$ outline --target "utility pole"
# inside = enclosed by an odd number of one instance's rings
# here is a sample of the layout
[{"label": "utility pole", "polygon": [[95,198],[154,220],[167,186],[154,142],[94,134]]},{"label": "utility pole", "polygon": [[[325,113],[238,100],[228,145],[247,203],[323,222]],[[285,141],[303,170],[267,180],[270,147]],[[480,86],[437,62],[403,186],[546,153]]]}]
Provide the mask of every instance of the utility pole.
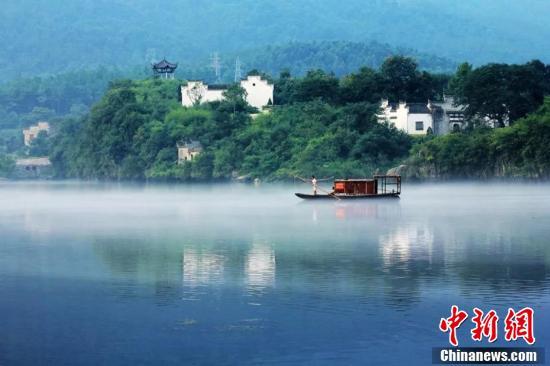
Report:
[{"label": "utility pole", "polygon": [[216,83],[220,83],[221,81],[221,64],[219,54],[216,52],[212,54],[211,59],[211,66],[214,71],[216,78]]},{"label": "utility pole", "polygon": [[234,81],[235,83],[239,82],[242,77],[241,63],[239,57],[237,57],[235,63],[235,68]]}]

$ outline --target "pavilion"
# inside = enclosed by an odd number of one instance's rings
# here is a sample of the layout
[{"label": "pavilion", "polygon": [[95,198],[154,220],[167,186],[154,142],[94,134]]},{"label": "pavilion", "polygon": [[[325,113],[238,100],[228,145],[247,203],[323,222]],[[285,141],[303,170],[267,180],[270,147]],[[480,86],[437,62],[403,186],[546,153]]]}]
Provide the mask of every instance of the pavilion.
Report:
[{"label": "pavilion", "polygon": [[174,79],[174,73],[178,66],[177,63],[172,63],[168,61],[164,59],[158,63],[152,64],[152,69],[155,76],[156,77],[158,77],[166,79]]}]

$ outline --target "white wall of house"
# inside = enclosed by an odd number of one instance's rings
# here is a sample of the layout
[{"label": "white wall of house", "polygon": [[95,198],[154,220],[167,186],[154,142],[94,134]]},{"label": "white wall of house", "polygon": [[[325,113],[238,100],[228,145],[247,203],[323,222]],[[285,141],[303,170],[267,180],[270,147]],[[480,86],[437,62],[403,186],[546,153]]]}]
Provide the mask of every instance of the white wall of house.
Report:
[{"label": "white wall of house", "polygon": [[392,124],[398,129],[405,131],[407,131],[408,121],[407,117],[408,115],[408,109],[405,102],[400,102],[396,109],[392,109],[387,100],[383,100],[381,106],[381,112],[378,116],[379,122],[387,121]]},{"label": "white wall of house", "polygon": [[201,81],[189,81],[186,85],[181,87],[182,99],[182,105],[188,107],[192,106],[196,103],[203,103],[216,101],[223,100],[223,92],[226,90],[220,89],[209,89],[207,84],[205,84]]},{"label": "white wall of house", "polygon": [[407,127],[408,119],[407,119],[409,112],[408,107],[407,107],[405,102],[399,102],[399,105],[396,112],[397,119],[396,120],[395,126],[399,129],[407,131]]},{"label": "white wall of house", "polygon": [[[431,114],[417,113],[412,113],[407,115],[407,126],[406,133],[413,135],[425,135],[429,128],[434,129],[433,124],[433,119]],[[421,127],[421,129],[417,128]]]},{"label": "white wall of house", "polygon": [[[261,110],[265,106],[269,105],[270,101],[273,103],[274,86],[259,76],[252,75],[241,81],[240,85],[246,92],[246,99],[248,104]],[[223,100],[224,98],[223,94],[226,89],[212,89],[201,81],[189,81],[186,85],[181,87],[182,101],[182,106],[189,107],[197,103],[203,103]]]},{"label": "white wall of house", "polygon": [[257,108],[261,110],[263,106],[267,106],[270,102],[273,103],[274,85],[269,83],[267,80],[263,80],[260,76],[252,75],[247,77],[247,79],[241,81],[241,87],[245,90],[247,94],[246,99],[249,105],[253,107]]}]

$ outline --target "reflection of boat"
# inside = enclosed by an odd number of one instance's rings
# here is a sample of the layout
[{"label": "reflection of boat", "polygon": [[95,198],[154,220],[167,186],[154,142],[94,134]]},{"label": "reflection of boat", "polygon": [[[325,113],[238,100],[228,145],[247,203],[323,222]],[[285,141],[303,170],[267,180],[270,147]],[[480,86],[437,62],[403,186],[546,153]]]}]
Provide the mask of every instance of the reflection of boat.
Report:
[{"label": "reflection of boat", "polygon": [[399,193],[374,194],[355,194],[349,195],[343,194],[345,195],[339,194],[313,194],[295,193],[296,196],[303,199],[366,199],[389,198],[399,198]]},{"label": "reflection of boat", "polygon": [[362,199],[385,198],[398,198],[401,192],[401,176],[396,176],[376,175],[371,179],[338,179],[334,181],[333,191],[325,194],[313,194],[295,193],[296,196],[303,199]]}]

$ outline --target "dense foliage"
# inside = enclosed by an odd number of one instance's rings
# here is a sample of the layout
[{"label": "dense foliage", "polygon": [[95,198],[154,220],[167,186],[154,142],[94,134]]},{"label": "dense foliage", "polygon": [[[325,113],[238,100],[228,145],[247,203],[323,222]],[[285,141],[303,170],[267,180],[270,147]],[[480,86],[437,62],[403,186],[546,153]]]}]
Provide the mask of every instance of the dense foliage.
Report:
[{"label": "dense foliage", "polygon": [[448,135],[434,138],[422,144],[415,145],[409,160],[406,172],[410,177],[425,178],[482,178],[505,177],[519,177],[550,178],[550,98],[546,98],[544,105],[537,112],[516,121],[511,127],[498,129],[478,128],[462,133],[455,133]]},{"label": "dense foliage", "polygon": [[21,130],[39,121],[53,121],[70,116],[78,117],[87,113],[91,105],[99,100],[104,93],[110,81],[123,75],[140,76],[144,75],[142,70],[136,69],[122,71],[115,69],[100,68],[93,70],[86,70],[50,76],[17,79],[5,84],[0,85],[0,151],[11,153],[22,151],[23,141]]},{"label": "dense foliage", "polygon": [[467,106],[466,113],[469,119],[477,118],[495,120],[501,127],[514,121],[536,110],[542,103],[545,95],[550,95],[550,65],[544,65],[541,61],[535,60],[523,65],[489,64],[475,69],[467,63],[460,65],[456,73],[450,82],[450,90],[458,102]]},{"label": "dense foliage", "polygon": [[287,72],[281,73],[280,78],[275,81],[275,98],[276,104],[285,104],[297,102],[304,102],[319,99],[332,104],[340,104],[364,102],[379,103],[382,98],[387,98],[393,101],[404,100],[411,102],[425,102],[429,99],[441,99],[449,79],[449,75],[441,74],[431,74],[425,71],[420,71],[417,64],[413,59],[401,56],[394,56],[386,59],[378,70],[367,67],[360,68],[357,72],[349,74],[339,79],[332,73],[328,73],[322,70],[311,70],[302,78],[295,79]]},{"label": "dense foliage", "polygon": [[[149,64],[145,62],[140,66],[124,68],[116,66],[101,67],[38,77],[17,78],[0,85],[0,150],[12,153],[21,152],[23,148],[21,129],[35,123],[40,120],[54,121],[60,117],[81,116],[88,112],[91,105],[98,101],[105,92],[110,81],[123,78],[140,79],[151,75]],[[395,54],[406,54],[416,56],[422,69],[450,71],[454,66],[450,61],[404,49],[395,49],[378,43],[326,42],[290,43],[285,46],[256,48],[241,54],[222,55],[221,81],[229,82],[234,80],[234,58],[240,56],[243,71],[256,68],[274,76],[287,69],[295,76],[304,75],[308,70],[317,69],[333,71],[337,76],[350,73],[361,65],[367,64],[379,67],[387,56]],[[177,74],[189,79],[201,79],[211,83],[217,82],[212,69],[207,62],[185,60],[178,68]]]},{"label": "dense foliage", "polygon": [[228,55],[230,61],[223,70],[229,79],[233,76],[234,65],[232,63],[235,57],[239,57],[246,69],[257,69],[262,70],[272,75],[276,75],[286,69],[294,75],[302,76],[312,69],[321,69],[333,73],[338,76],[346,75],[364,66],[379,68],[386,58],[395,55],[403,55],[416,59],[422,69],[434,72],[451,72],[457,67],[455,63],[445,58],[423,53],[407,48],[398,48],[377,42],[323,41],[319,42],[293,42],[286,44],[256,48]]},{"label": "dense foliage", "polygon": [[374,115],[378,105],[366,103],[357,103],[334,107],[320,100],[316,100],[275,109],[272,114],[260,116],[237,137],[244,148],[241,172],[256,177],[267,177],[277,179],[284,179],[298,175],[315,174],[323,176],[358,177],[369,176],[376,171],[384,170],[406,155],[410,147],[411,141],[407,135],[386,124],[379,124]]},{"label": "dense foliage", "polygon": [[[386,0],[362,1],[312,0],[259,2],[255,0],[228,1],[224,0],[199,1],[187,0],[164,2],[149,0],[50,0],[46,1],[26,0],[3,0],[0,15],[0,79],[70,71],[109,65],[119,67],[145,64],[155,58],[166,56],[183,64],[200,62],[207,66],[209,54],[218,51],[224,54],[235,53],[272,44],[284,44],[290,41],[353,41],[357,42],[375,40],[400,47],[411,48],[459,61],[466,60],[477,63],[493,61],[506,62],[523,62],[536,57],[549,60],[547,41],[550,36],[546,14],[550,13],[550,4],[545,0],[486,0],[481,2],[424,0],[410,1]],[[326,68],[338,73],[337,66],[347,61],[345,57],[332,63],[336,68]],[[324,67],[328,64],[312,64],[313,68]],[[366,65],[377,67],[366,59]]]},{"label": "dense foliage", "polygon": [[[381,98],[419,102],[440,99],[448,89],[456,93],[458,100],[471,102],[468,112],[472,118],[494,116],[486,112],[496,99],[507,103],[506,118],[514,121],[541,106],[543,95],[549,92],[548,66],[536,61],[521,65],[490,65],[474,68],[467,64],[461,65],[453,77],[421,71],[415,61],[406,57],[394,56],[385,60],[379,69],[364,67],[341,78],[319,69],[308,71],[304,77],[295,77],[285,70],[275,80],[265,74],[275,85],[274,106],[266,113],[258,113],[245,102],[244,90],[234,83],[227,91],[225,101],[184,108],[179,103],[181,81],[152,79],[140,81],[120,80],[112,83],[103,97],[84,117],[74,114],[54,123],[54,137],[39,136],[26,152],[38,156],[49,152],[57,176],[96,179],[210,180],[243,177],[247,178],[286,179],[299,175],[365,176],[397,165],[405,159],[414,143],[413,156],[408,163],[415,175],[439,177],[509,175],[545,176],[545,168],[539,162],[535,169],[512,159],[515,150],[510,150],[517,132],[521,136],[537,133],[544,139],[544,123],[534,132],[520,130],[536,123],[524,121],[544,117],[542,112],[520,120],[510,129],[491,130],[471,124],[466,132],[435,138],[413,139],[389,125],[379,123],[375,115]],[[205,149],[195,160],[178,164],[177,145],[190,141],[199,141]],[[492,91],[484,94],[474,92],[475,87]],[[498,77],[485,78],[496,71]],[[66,100],[64,109],[73,102]]]}]

